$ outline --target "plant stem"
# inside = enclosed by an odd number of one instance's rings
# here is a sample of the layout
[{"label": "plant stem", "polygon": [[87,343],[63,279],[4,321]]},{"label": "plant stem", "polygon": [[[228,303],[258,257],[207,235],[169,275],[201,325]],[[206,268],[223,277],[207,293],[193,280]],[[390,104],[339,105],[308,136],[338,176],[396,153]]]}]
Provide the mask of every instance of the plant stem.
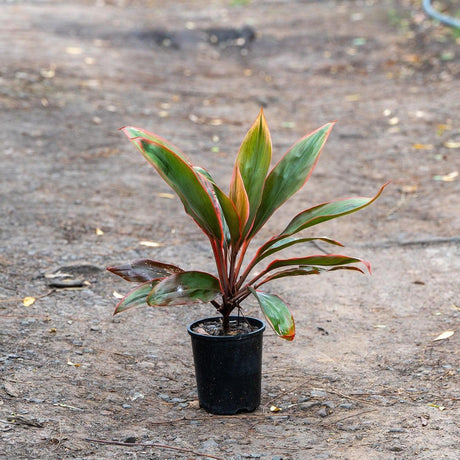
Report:
[{"label": "plant stem", "polygon": [[223,315],[222,326],[223,329],[224,335],[228,335],[229,329],[229,315],[225,315],[224,317]]},{"label": "plant stem", "polygon": [[229,287],[229,280],[228,276],[227,265],[221,250],[218,246],[216,241],[210,238],[210,240],[215,259],[216,265],[218,272],[222,290],[225,297],[231,295]]},{"label": "plant stem", "polygon": [[[246,240],[248,241],[245,241],[241,249],[240,255],[239,258],[235,271],[235,280],[237,278],[242,266],[249,244],[250,240]],[[238,290],[244,280],[245,279],[241,280],[241,277],[240,279],[236,285],[236,289]],[[245,272],[246,273],[247,269]]]}]

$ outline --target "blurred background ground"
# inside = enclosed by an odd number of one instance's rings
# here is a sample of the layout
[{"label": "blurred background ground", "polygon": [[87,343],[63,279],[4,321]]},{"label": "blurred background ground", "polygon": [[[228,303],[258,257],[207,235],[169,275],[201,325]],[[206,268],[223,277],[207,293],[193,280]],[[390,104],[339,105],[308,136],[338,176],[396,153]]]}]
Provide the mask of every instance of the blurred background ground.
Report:
[{"label": "blurred background ground", "polygon": [[[458,458],[459,424],[459,339],[460,211],[459,33],[426,18],[420,1],[127,1],[42,1],[0,1],[0,172],[0,315],[1,319],[0,458],[113,458],[166,459],[207,458],[316,459]],[[126,292],[127,286],[103,270],[106,266],[143,257],[179,264],[184,268],[214,269],[206,242],[167,188],[117,130],[126,124],[149,128],[182,148],[195,162],[211,170],[219,183],[228,184],[238,145],[262,106],[272,133],[275,161],[299,137],[333,119],[338,121],[308,186],[278,213],[259,237],[261,242],[299,210],[324,201],[345,196],[374,194],[387,179],[393,182],[374,206],[315,231],[344,242],[344,252],[372,261],[373,277],[342,273],[280,282],[271,287],[289,303],[296,318],[298,334],[294,343],[283,343],[269,331],[265,335],[262,407],[255,413],[223,418],[208,415],[198,408],[186,324],[214,312],[207,306],[136,310],[112,319],[115,292]],[[177,449],[110,446],[88,441],[84,438],[163,444]],[[435,6],[452,16],[458,13],[456,2],[438,1]],[[249,304],[246,313],[259,315],[255,304]]]}]

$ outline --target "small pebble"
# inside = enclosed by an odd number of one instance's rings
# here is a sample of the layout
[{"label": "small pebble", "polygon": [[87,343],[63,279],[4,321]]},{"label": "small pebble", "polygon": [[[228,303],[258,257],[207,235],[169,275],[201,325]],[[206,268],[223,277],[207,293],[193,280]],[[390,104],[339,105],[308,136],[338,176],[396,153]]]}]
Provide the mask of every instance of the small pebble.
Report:
[{"label": "small pebble", "polygon": [[209,439],[201,444],[202,449],[213,449],[217,447],[219,447],[218,446],[217,442],[213,439]]},{"label": "small pebble", "polygon": [[353,408],[355,406],[351,403],[343,403],[345,404],[341,404],[339,407],[343,409],[347,409],[348,410]]},{"label": "small pebble", "polygon": [[128,437],[122,442],[127,443],[135,443],[137,442],[137,438],[135,436],[132,436]]},{"label": "small pebble", "polygon": [[312,408],[313,407],[322,405],[321,404],[321,402],[317,401],[310,401],[312,402],[307,402],[299,404],[299,408],[303,410],[308,410]]},{"label": "small pebble", "polygon": [[311,393],[311,397],[322,398],[326,397],[327,395],[328,394],[324,391],[320,390],[312,390]]}]

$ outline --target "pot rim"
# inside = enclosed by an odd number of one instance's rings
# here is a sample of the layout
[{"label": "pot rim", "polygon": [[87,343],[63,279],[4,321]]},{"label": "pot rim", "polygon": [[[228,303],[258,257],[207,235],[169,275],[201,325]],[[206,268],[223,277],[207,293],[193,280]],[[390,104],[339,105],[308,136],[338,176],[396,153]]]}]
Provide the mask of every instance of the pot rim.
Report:
[{"label": "pot rim", "polygon": [[222,319],[221,315],[216,317],[208,317],[204,318],[194,321],[187,326],[187,331],[190,336],[198,338],[201,340],[228,341],[243,340],[258,334],[262,334],[266,328],[266,323],[262,320],[258,318],[247,316],[244,317],[240,316],[229,316],[230,320],[234,320],[239,318],[241,320],[248,320],[254,325],[258,326],[256,330],[246,333],[238,335],[232,336],[227,335],[225,336],[221,336],[205,335],[194,331],[191,329],[199,323],[211,321],[220,320]]}]

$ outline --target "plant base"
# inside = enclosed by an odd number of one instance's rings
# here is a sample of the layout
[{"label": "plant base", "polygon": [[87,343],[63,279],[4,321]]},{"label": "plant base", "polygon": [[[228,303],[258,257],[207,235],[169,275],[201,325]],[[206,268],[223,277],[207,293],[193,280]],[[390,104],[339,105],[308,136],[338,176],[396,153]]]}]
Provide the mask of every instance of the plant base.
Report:
[{"label": "plant base", "polygon": [[214,336],[202,334],[192,331],[198,324],[216,320],[220,318],[210,318],[197,321],[189,325],[187,329],[191,337],[200,407],[213,414],[230,415],[240,412],[252,412],[260,405],[262,364],[262,342],[265,325],[263,321],[255,318],[246,318],[230,317],[231,321],[236,320],[248,322],[254,327],[254,331],[249,333],[235,336]]}]

